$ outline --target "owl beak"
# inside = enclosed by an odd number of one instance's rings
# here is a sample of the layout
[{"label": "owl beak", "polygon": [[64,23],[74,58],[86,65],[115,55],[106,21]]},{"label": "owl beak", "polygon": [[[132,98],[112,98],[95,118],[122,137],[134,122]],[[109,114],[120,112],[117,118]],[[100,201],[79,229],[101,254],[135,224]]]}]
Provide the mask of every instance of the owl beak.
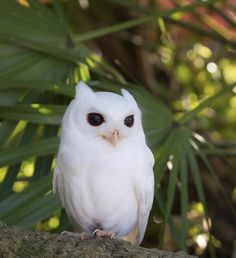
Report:
[{"label": "owl beak", "polygon": [[109,136],[103,137],[108,140],[108,142],[112,144],[114,147],[117,143],[119,138],[119,131],[118,130],[114,130]]}]

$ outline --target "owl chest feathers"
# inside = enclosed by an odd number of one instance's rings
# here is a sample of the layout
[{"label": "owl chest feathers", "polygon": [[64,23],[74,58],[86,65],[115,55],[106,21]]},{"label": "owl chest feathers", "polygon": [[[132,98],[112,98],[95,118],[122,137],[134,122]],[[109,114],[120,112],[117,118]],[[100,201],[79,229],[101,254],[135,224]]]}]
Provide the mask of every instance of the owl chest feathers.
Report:
[{"label": "owl chest feathers", "polygon": [[[75,223],[82,227],[86,231],[93,231],[93,225],[98,224],[110,231],[114,232],[118,235],[123,235],[131,230],[134,225],[137,221],[138,203],[135,195],[134,182],[135,173],[139,173],[138,164],[143,157],[138,145],[136,146],[128,144],[121,145],[114,148],[109,146],[100,146],[97,144],[92,148],[82,144],[82,139],[77,146],[74,140],[73,143],[62,146],[60,153],[61,169],[63,172],[64,205],[69,215]],[[123,221],[123,225],[121,227],[121,221]],[[88,146],[92,146],[90,143]]]}]

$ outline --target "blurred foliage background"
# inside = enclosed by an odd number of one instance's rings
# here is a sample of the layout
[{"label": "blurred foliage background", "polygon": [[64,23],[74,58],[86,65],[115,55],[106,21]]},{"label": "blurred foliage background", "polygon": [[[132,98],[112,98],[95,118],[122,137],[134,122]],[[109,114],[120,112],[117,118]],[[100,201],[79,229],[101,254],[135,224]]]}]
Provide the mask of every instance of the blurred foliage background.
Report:
[{"label": "blurred foliage background", "polygon": [[222,1],[166,0],[40,0],[9,0],[0,2],[0,182],[0,218],[10,224],[21,225],[38,231],[43,230],[58,232],[71,228],[65,213],[61,208],[58,198],[51,193],[51,180],[59,141],[58,137],[60,122],[66,107],[74,95],[74,86],[81,79],[95,89],[118,92],[121,87],[129,90],[135,96],[142,110],[147,141],[157,159],[154,170],[156,180],[155,199],[143,246],[161,248],[168,250],[182,250],[204,257],[232,257],[235,251],[236,197],[236,179],[235,175],[236,161],[236,31],[236,4],[234,0]]}]

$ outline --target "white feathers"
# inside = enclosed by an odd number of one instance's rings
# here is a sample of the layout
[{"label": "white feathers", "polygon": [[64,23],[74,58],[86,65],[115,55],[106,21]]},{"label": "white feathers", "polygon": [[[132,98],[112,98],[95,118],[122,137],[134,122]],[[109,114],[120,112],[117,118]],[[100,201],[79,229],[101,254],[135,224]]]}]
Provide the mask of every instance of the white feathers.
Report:
[{"label": "white feathers", "polygon": [[137,104],[134,98],[127,90],[123,89],[121,89],[121,92],[124,98],[126,98],[130,103],[134,103],[132,104],[137,106]]},{"label": "white feathers", "polygon": [[[96,228],[100,227],[107,231],[113,232],[119,237],[123,237],[134,243],[140,243],[144,235],[150,210],[152,206],[154,191],[154,180],[152,168],[154,162],[153,155],[146,145],[141,119],[141,113],[133,96],[128,91],[121,89],[122,96],[109,92],[94,92],[84,83],[80,82],[76,87],[76,97],[69,105],[63,119],[61,138],[53,181],[54,192],[58,192],[62,203],[76,231],[81,229],[87,232],[93,232]],[[138,231],[138,235],[130,237],[134,231]]]},{"label": "white feathers", "polygon": [[76,89],[76,93],[75,97],[76,101],[78,99],[86,99],[90,98],[89,99],[94,97],[94,93],[85,83],[81,81],[81,82],[78,83],[75,88]]}]

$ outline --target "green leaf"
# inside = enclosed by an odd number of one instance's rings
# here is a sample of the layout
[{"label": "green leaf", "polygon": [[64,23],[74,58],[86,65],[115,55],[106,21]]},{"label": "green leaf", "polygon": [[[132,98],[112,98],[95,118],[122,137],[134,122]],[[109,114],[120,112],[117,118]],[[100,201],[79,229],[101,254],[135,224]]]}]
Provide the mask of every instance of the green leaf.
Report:
[{"label": "green leaf", "polygon": [[33,202],[41,196],[45,194],[51,189],[51,185],[52,175],[48,175],[35,182],[31,184],[23,191],[19,193],[16,193],[12,195],[6,199],[1,202],[0,203],[0,218],[3,220],[7,220],[8,216],[15,213],[16,212],[21,208],[22,208],[28,204]]},{"label": "green leaf", "polygon": [[65,106],[48,105],[34,104],[30,106],[23,105],[19,105],[11,107],[0,107],[1,112],[0,113],[0,118],[7,120],[16,121],[21,120],[25,120],[32,123],[39,123],[52,124],[59,125],[61,122],[62,117],[65,111]]},{"label": "green leaf", "polygon": [[175,146],[176,146],[176,140],[175,133],[173,130],[171,133],[164,144],[163,145],[161,149],[161,153],[159,158],[158,158],[154,168],[155,174],[155,181],[158,186],[162,180],[163,177],[165,172],[167,163],[169,160],[172,154],[172,147]]},{"label": "green leaf", "polygon": [[167,201],[165,213],[165,219],[168,221],[170,217],[171,211],[173,206],[175,194],[177,183],[177,179],[179,171],[179,162],[178,157],[174,156],[173,159],[173,168],[170,172],[168,184],[167,191]]},{"label": "green leaf", "polygon": [[[188,225],[187,213],[188,207],[188,187],[187,183],[188,179],[187,170],[188,153],[190,145],[190,141],[192,134],[188,128],[180,126],[182,127],[175,128],[166,140],[161,150],[161,154],[159,158],[156,163],[155,169],[156,179],[157,185],[161,184],[161,181],[164,175],[164,173],[168,173],[168,178],[167,194],[166,203],[164,207],[162,203],[162,210],[164,209],[165,220],[171,228],[173,235],[178,238],[176,240],[181,249],[185,250],[185,243],[187,235]],[[176,194],[176,190],[177,186],[179,187],[181,200],[180,199],[181,211],[181,229],[176,226],[173,221],[171,217],[171,212]],[[172,167],[169,171],[165,168],[167,167],[167,162],[170,162]]]},{"label": "green leaf", "polygon": [[45,219],[46,219],[55,212],[55,210],[60,208],[60,204],[59,200],[56,195],[54,195],[51,191],[50,193],[45,195],[46,196],[40,195],[36,196],[36,199],[30,201],[26,203],[22,206],[13,212],[10,213],[10,216],[7,217],[5,221],[10,224],[16,225],[20,225],[28,227],[28,228]]},{"label": "green leaf", "polygon": [[[21,166],[21,161],[20,163],[9,167],[7,171],[7,173],[1,185],[0,186],[0,200],[1,200],[9,196],[12,192],[12,188],[14,183],[16,179]],[[17,139],[19,143],[17,143],[17,146],[21,146],[32,140],[32,139],[35,134],[37,126],[30,124],[28,124],[25,129],[20,139]]]},{"label": "green leaf", "polygon": [[0,123],[0,146],[2,146],[10,136],[15,128],[17,124],[16,122],[8,121],[10,122],[4,121]]},{"label": "green leaf", "polygon": [[26,48],[31,50],[55,56],[71,62],[75,64],[80,61],[85,48],[78,45],[76,46],[73,44],[72,37],[70,36],[68,28],[62,25],[61,19],[56,14],[54,11],[47,8],[42,4],[37,3],[37,1],[30,1],[34,8],[26,8],[12,0],[7,3],[0,2],[0,13],[1,17],[0,24],[0,37],[1,41],[5,41],[6,43],[10,43],[20,47]]},{"label": "green leaf", "polygon": [[187,161],[187,156],[188,148],[190,144],[190,140],[191,132],[187,130],[185,135],[184,136],[181,140],[181,144],[179,145],[179,149],[180,169],[179,167],[180,173],[180,193],[181,201],[180,199],[181,209],[181,233],[180,231],[182,241],[181,241],[184,245],[182,245],[185,251],[185,245],[186,244],[184,244],[187,237],[188,229],[188,220],[187,216],[188,208],[188,177],[187,170],[188,166]]},{"label": "green leaf", "polygon": [[42,91],[50,91],[57,94],[57,93],[60,94],[71,97],[74,97],[75,91],[75,87],[73,86],[68,85],[51,81],[29,80],[20,80],[22,81],[17,80],[11,81],[13,80],[7,80],[4,78],[0,78],[0,90],[9,89],[36,89]]},{"label": "green leaf", "polygon": [[225,87],[223,90],[222,90],[216,94],[208,98],[203,101],[195,108],[181,117],[179,120],[179,123],[184,124],[185,124],[195,117],[197,114],[207,107],[208,107],[215,104],[217,100],[224,96],[226,94],[231,92],[233,94],[232,90],[235,86],[236,85],[233,85]]},{"label": "green leaf", "polygon": [[68,77],[70,81],[73,73],[74,64],[64,60],[56,58],[51,55],[46,55],[36,51],[22,47],[20,47],[13,43],[12,44],[0,42],[0,56],[1,60],[0,71],[1,80],[4,78],[5,81],[10,78],[14,78],[14,82],[16,80],[26,81],[27,80],[44,80],[51,81],[49,80],[60,81],[65,81]]},{"label": "green leaf", "polygon": [[194,183],[197,191],[198,197],[200,201],[203,205],[205,209],[205,211],[206,217],[208,222],[208,215],[206,203],[204,190],[203,186],[199,169],[195,155],[192,148],[190,146],[188,149],[188,160],[189,164],[192,174]]},{"label": "green leaf", "polygon": [[[50,154],[52,155],[37,158],[35,162],[35,167],[33,175],[31,178],[31,181],[34,181],[50,173],[52,165],[54,158],[54,154]],[[44,131],[42,136],[43,138],[47,138],[52,137],[57,134],[58,128],[57,126],[53,126],[49,125],[44,127]]]},{"label": "green leaf", "polygon": [[[205,154],[199,149],[197,152],[205,164],[207,168],[215,182],[222,195],[226,201],[234,217],[234,218],[236,222],[236,210],[227,194],[215,171],[212,166],[210,162],[207,158]],[[212,149],[215,149],[214,146],[211,146]]]},{"label": "green leaf", "polygon": [[1,150],[0,151],[0,166],[2,166],[16,164],[21,161],[27,158],[34,156],[40,157],[43,156],[56,153],[58,147],[59,141],[60,140],[56,137],[50,137],[52,138],[45,139],[35,142],[18,147],[11,147]]}]

